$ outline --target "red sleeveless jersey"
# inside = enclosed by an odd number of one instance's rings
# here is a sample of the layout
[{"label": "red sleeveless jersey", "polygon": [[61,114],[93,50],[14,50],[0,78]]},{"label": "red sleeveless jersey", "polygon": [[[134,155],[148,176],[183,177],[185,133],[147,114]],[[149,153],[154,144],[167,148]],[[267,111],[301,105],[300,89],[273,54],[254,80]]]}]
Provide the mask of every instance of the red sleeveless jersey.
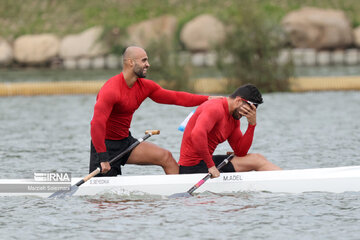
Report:
[{"label": "red sleeveless jersey", "polygon": [[215,166],[211,156],[218,145],[227,139],[236,156],[245,156],[250,148],[252,143],[255,126],[249,124],[244,136],[240,129],[240,120],[236,120],[230,115],[229,110],[228,102],[226,98],[208,100],[200,106],[199,106],[189,121],[185,129],[181,146],[179,164],[183,166],[193,166],[198,164],[202,160],[204,160],[208,168]]},{"label": "red sleeveless jersey", "polygon": [[134,113],[145,99],[149,96],[154,102],[165,104],[171,104],[190,107],[199,105],[207,100],[208,96],[199,95],[182,92],[173,91],[164,89],[154,82],[148,79],[138,78],[134,85],[131,87],[128,86],[124,78],[123,73],[121,73],[109,79],[100,90],[97,96],[97,100],[94,109],[94,114],[91,123],[91,136],[93,144],[97,153],[106,152],[105,139],[116,140],[120,140],[129,136],[129,130],[132,118]]}]

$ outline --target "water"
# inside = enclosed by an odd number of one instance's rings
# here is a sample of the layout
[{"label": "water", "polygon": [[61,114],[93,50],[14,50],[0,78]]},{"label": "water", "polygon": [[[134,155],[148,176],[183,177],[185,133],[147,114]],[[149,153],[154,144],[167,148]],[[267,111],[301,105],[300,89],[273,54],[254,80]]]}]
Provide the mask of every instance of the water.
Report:
[{"label": "water", "polygon": [[[359,239],[360,209],[360,193],[352,192],[337,194],[327,193],[284,194],[260,192],[245,192],[221,195],[206,193],[187,199],[168,199],[157,196],[137,194],[125,195],[106,194],[92,197],[74,197],[64,200],[52,200],[33,197],[2,197],[0,203],[0,239],[202,239]],[[327,92],[311,93],[276,93],[264,95],[264,104],[258,109],[258,124],[256,128],[254,142],[250,151],[262,153],[271,161],[285,169],[328,167],[359,165],[360,92]],[[32,178],[35,171],[67,171],[78,177],[86,175],[88,170],[90,134],[90,122],[95,101],[95,95],[83,95],[79,96],[45,96],[0,98],[0,139],[1,178]],[[145,129],[161,129],[161,135],[152,137],[148,140],[170,150],[178,160],[182,133],[177,130],[178,126],[193,108],[187,108],[157,104],[147,99],[135,114],[131,130],[135,137],[141,137]],[[122,169],[125,175],[163,174],[162,168],[154,166],[127,166]],[[226,143],[217,148],[216,153],[223,153],[230,149]]]},{"label": "water", "polygon": [[[122,70],[115,69],[81,70],[68,70],[64,71],[63,69],[46,69],[31,68],[27,69],[0,69],[0,83],[5,82],[45,82],[52,81],[56,82],[58,81],[91,80],[105,80],[119,73]],[[359,66],[355,65],[343,66],[345,65],[332,65],[330,66],[297,66],[294,70],[295,76],[305,77],[318,76],[360,76],[360,70]],[[219,70],[214,67],[195,67],[193,70],[193,78],[202,77],[221,77],[224,75]],[[152,75],[156,76],[156,73],[149,72],[149,79],[156,79]]]}]

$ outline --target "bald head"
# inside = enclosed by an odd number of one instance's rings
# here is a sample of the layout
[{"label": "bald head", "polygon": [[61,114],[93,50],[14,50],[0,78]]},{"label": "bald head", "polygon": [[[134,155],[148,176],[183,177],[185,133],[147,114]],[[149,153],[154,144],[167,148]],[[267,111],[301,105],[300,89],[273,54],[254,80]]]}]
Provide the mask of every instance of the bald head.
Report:
[{"label": "bald head", "polygon": [[127,48],[126,49],[123,55],[123,62],[126,63],[124,62],[128,59],[135,59],[140,57],[144,55],[145,54],[146,56],[146,53],[144,49],[140,47],[132,46],[131,46]]},{"label": "bald head", "polygon": [[142,78],[146,77],[146,75],[147,71],[150,66],[146,52],[143,48],[139,47],[131,46],[127,48],[126,49],[123,55],[123,73],[124,71],[127,76],[132,76]]}]

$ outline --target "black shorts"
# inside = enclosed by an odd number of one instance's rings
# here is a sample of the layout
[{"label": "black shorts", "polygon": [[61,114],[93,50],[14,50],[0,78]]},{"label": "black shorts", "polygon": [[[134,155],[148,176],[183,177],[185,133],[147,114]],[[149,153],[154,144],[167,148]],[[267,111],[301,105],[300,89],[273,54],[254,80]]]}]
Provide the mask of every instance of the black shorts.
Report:
[{"label": "black shorts", "polygon": [[[133,138],[130,133],[128,137],[121,140],[105,140],[105,144],[110,157],[110,160],[125,150],[131,145],[138,140],[134,138]],[[125,165],[132,151],[130,151],[130,152],[126,154],[121,158],[111,164],[111,168],[110,171],[105,174],[98,174],[97,177],[108,176],[114,176],[121,175],[121,165]],[[90,173],[100,166],[100,162],[97,156],[96,151],[94,147],[92,141],[91,144],[91,149],[90,158],[89,173]]]},{"label": "black shorts", "polygon": [[[182,166],[180,165],[179,169],[179,173],[182,174],[204,173],[208,173],[208,168],[205,162],[202,159],[199,164],[192,166]],[[213,155],[213,157],[212,158],[216,166],[217,166],[225,159],[230,155]],[[230,162],[221,168],[220,172],[235,172],[235,170],[233,164]]]}]

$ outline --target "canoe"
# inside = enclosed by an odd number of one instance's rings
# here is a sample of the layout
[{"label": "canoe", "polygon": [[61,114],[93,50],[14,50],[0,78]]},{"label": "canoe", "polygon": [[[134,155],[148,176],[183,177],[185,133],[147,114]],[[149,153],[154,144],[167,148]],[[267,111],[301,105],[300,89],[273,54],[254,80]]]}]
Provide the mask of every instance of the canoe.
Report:
[{"label": "canoe", "polygon": [[[346,167],[320,168],[293,170],[248,172],[232,173],[222,173],[219,178],[210,179],[194,193],[210,192],[217,193],[227,193],[257,191],[264,191],[278,193],[330,192],[339,193],[350,191],[360,191],[360,166],[348,166]],[[74,196],[89,196],[108,193],[120,194],[128,194],[137,193],[154,195],[169,196],[176,193],[185,192],[201,179],[206,174],[185,174],[183,175],[147,175],[104,177],[93,178],[79,187]],[[48,197],[55,191],[62,190],[78,182],[82,178],[72,178],[70,182],[50,182],[36,181],[33,179],[0,179],[0,196],[23,196],[28,195],[44,197]]]}]

